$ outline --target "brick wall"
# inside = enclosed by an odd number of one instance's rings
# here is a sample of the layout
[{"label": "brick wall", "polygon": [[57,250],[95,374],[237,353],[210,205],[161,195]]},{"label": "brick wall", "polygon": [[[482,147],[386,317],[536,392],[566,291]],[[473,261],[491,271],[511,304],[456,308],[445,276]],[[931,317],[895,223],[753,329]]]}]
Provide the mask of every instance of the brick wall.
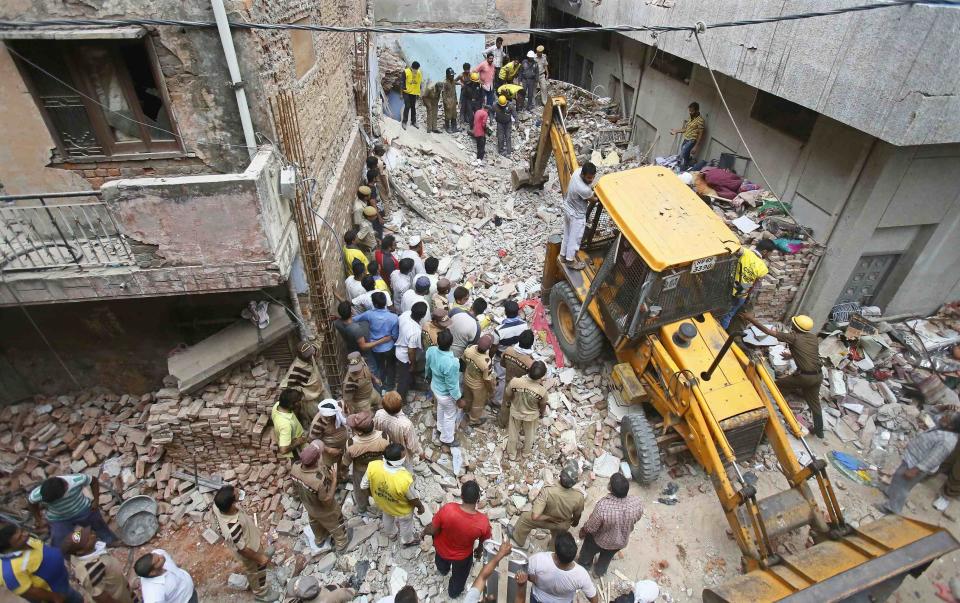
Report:
[{"label": "brick wall", "polygon": [[181,158],[130,160],[119,161],[113,160],[98,162],[66,162],[54,164],[58,168],[70,170],[87,180],[93,189],[98,189],[105,183],[109,181],[124,178],[132,178],[166,176],[173,175],[200,175],[210,173],[210,167],[197,157],[185,157]]},{"label": "brick wall", "polygon": [[[808,248],[798,253],[789,255],[774,251],[766,261],[769,271],[768,276],[764,278],[754,301],[754,313],[758,318],[775,321],[782,321],[789,306],[796,296],[806,275],[812,272],[821,258],[822,250]],[[804,308],[799,308],[798,313],[805,313]]]}]

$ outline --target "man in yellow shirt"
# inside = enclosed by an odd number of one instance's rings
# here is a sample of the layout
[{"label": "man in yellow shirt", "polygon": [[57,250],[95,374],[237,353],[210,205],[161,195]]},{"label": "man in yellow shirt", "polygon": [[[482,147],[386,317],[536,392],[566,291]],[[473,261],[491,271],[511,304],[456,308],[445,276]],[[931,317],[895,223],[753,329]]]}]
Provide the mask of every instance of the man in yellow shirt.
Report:
[{"label": "man in yellow shirt", "polygon": [[758,287],[762,278],[768,274],[769,270],[764,260],[776,247],[772,241],[767,239],[763,239],[756,244],[756,252],[746,247],[741,247],[739,259],[734,274],[734,286],[731,306],[727,313],[719,320],[725,330],[729,327],[733,319],[749,300]]},{"label": "man in yellow shirt", "polygon": [[278,456],[284,459],[293,459],[293,449],[299,447],[304,441],[304,430],[294,411],[304,395],[298,390],[294,389],[285,389],[280,395],[278,401],[272,409],[271,416],[275,435],[279,449]]},{"label": "man in yellow shirt", "polygon": [[699,104],[692,101],[688,107],[689,116],[689,120],[685,121],[681,128],[670,130],[671,136],[681,132],[683,140],[681,146],[679,156],[681,170],[685,170],[693,163],[693,159],[697,154],[701,145],[705,128],[705,122],[699,110]]},{"label": "man in yellow shirt", "polygon": [[404,108],[402,118],[402,128],[406,130],[408,118],[414,128],[417,128],[416,103],[421,94],[422,74],[419,62],[413,61],[410,66],[404,69],[404,86],[403,90]]},{"label": "man in yellow shirt", "polygon": [[420,544],[415,532],[413,513],[415,508],[418,515],[422,515],[425,510],[415,486],[413,474],[404,467],[405,459],[404,446],[392,442],[384,451],[382,460],[375,460],[368,464],[366,471],[361,481],[360,487],[363,495],[372,496],[377,506],[383,513],[383,528],[388,538],[392,539],[398,535],[403,546],[414,546]]},{"label": "man in yellow shirt", "polygon": [[519,73],[520,71],[520,62],[515,59],[512,59],[501,67],[498,74],[500,82],[504,84],[512,83]]}]

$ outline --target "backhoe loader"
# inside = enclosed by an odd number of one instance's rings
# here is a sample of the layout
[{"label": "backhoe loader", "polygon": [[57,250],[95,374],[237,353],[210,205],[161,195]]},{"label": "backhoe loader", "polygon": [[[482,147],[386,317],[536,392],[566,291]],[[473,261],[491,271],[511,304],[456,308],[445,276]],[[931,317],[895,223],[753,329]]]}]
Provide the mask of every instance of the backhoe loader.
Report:
[{"label": "backhoe loader", "polygon": [[[611,375],[621,402],[639,406],[621,420],[622,445],[633,475],[642,485],[656,481],[662,467],[658,440],[675,439],[706,470],[742,554],[744,575],[702,592],[704,602],[832,601],[883,601],[908,574],[919,575],[933,560],[959,547],[955,538],[946,530],[894,514],[854,528],[846,521],[822,459],[807,445],[803,430],[763,364],[754,361],[738,347],[713,316],[729,305],[740,242],[719,217],[669,169],[650,165],[598,177],[578,257],[587,267],[578,271],[558,261],[559,236],[549,238],[543,277],[543,296],[550,309],[553,329],[565,356],[576,365],[590,364],[609,348],[617,360]],[[566,99],[554,96],[544,108],[539,143],[527,169],[513,173],[514,186],[543,185],[549,156],[554,155],[563,192],[579,163],[565,124]],[[738,465],[754,456],[764,438],[771,445],[785,479],[784,490],[761,499]],[[777,554],[776,538],[809,526],[815,545],[795,553]],[[811,460],[802,466],[786,432],[790,432]]]}]

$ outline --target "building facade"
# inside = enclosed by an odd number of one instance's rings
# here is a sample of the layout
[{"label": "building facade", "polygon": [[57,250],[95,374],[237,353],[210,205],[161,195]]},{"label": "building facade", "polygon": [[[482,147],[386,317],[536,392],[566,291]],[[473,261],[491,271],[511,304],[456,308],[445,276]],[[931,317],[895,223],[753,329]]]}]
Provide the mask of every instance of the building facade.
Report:
[{"label": "building facade", "polygon": [[[880,306],[886,315],[932,312],[942,303],[960,297],[960,246],[956,245],[960,216],[960,187],[953,175],[960,167],[960,50],[955,33],[960,27],[960,12],[947,8],[916,5],[805,20],[708,30],[701,37],[706,55],[743,134],[777,194],[792,205],[794,214],[826,248],[823,258],[797,297],[793,307],[824,321],[835,303],[849,301]],[[596,34],[545,38],[556,76],[622,103],[633,120],[632,141],[652,157],[676,154],[680,140],[669,131],[682,125],[690,102],[697,101],[708,125],[699,159],[716,159],[722,152],[736,155],[735,170],[757,183],[761,180],[723,108],[696,42],[688,33]],[[638,2],[607,0],[601,3],[546,0],[534,11],[543,26],[564,27],[583,25],[685,25],[756,18],[803,11],[798,7],[775,2]]]},{"label": "building facade", "polygon": [[[0,133],[7,143],[0,147],[0,276],[0,392],[5,400],[36,392],[106,383],[130,392],[154,390],[166,372],[168,355],[234,322],[248,301],[274,299],[292,307],[303,280],[291,195],[280,186],[281,169],[288,164],[272,109],[280,93],[293,96],[306,176],[317,213],[342,235],[350,220],[349,209],[365,155],[355,88],[358,45],[354,34],[234,29],[231,36],[248,105],[250,128],[245,128],[223,45],[215,27],[65,27],[0,30]],[[214,22],[212,4],[128,1],[109,5],[14,1],[0,7],[0,16],[8,20],[157,17]],[[356,25],[366,16],[365,4],[347,0],[239,0],[225,4],[230,21]],[[322,259],[331,276],[340,280],[338,233],[330,232],[321,241]]]}]

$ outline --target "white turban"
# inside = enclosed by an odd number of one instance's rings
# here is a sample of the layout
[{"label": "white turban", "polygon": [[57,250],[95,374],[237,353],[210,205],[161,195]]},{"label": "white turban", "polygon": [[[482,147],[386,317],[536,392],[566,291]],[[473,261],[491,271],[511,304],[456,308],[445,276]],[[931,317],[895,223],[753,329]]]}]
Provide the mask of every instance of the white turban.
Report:
[{"label": "white turban", "polygon": [[323,417],[336,417],[336,427],[340,428],[346,425],[346,417],[337,401],[333,399],[325,399],[319,404],[318,411],[319,415]]}]

